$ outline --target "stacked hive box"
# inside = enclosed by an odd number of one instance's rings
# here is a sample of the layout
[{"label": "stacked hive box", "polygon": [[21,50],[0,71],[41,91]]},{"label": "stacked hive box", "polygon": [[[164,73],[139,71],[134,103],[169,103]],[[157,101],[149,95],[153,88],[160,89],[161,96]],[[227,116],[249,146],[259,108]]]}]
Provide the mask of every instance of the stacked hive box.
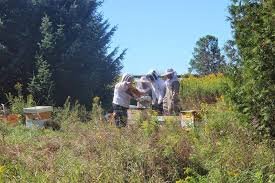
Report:
[{"label": "stacked hive box", "polygon": [[46,125],[44,124],[51,119],[52,111],[53,111],[53,107],[51,106],[35,106],[37,107],[25,108],[24,107],[24,111],[23,109],[26,119],[26,126],[30,128],[33,127],[42,128]]}]

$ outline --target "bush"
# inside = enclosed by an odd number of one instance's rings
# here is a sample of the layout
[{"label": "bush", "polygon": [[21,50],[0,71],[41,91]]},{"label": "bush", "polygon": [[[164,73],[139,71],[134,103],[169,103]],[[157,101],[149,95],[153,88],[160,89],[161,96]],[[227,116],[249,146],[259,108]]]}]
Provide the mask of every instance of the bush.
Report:
[{"label": "bush", "polygon": [[[200,128],[190,134],[190,138],[194,147],[194,151],[191,156],[191,160],[194,162],[200,162],[200,165],[208,171],[207,175],[202,176],[198,173],[193,173],[193,177],[184,182],[191,182],[195,179],[199,182],[274,182],[274,157],[275,152],[267,143],[259,138],[250,126],[245,123],[247,119],[244,115],[239,113],[231,106],[229,106],[222,101],[220,101],[215,105],[207,105],[203,113],[203,121],[206,123]],[[194,169],[197,167],[190,167]]]},{"label": "bush", "polygon": [[15,88],[17,91],[17,96],[14,96],[10,93],[6,94],[6,98],[7,97],[10,109],[10,112],[14,114],[19,114],[23,116],[23,108],[28,107],[33,107],[35,104],[35,102],[32,95],[28,95],[25,99],[24,96],[22,94],[22,85],[19,83],[18,82],[15,86]]},{"label": "bush", "polygon": [[270,138],[275,138],[275,82],[274,75],[275,77],[274,46],[274,0],[256,1],[249,1],[233,0],[229,8],[231,25],[233,29],[236,44],[241,58],[238,64],[239,66],[230,73],[233,84],[231,97],[238,107],[239,111],[247,115],[249,119],[263,136],[270,136]]}]

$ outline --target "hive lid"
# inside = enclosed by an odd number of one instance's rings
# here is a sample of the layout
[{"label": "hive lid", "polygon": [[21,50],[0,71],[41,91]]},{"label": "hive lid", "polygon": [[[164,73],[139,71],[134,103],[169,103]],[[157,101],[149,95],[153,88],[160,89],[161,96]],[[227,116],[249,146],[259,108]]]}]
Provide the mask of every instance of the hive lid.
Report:
[{"label": "hive lid", "polygon": [[180,113],[190,113],[199,112],[199,110],[187,110],[183,111],[180,111]]},{"label": "hive lid", "polygon": [[38,113],[45,112],[49,112],[53,111],[53,107],[51,106],[34,106],[36,107],[24,108],[23,111],[25,113]]}]

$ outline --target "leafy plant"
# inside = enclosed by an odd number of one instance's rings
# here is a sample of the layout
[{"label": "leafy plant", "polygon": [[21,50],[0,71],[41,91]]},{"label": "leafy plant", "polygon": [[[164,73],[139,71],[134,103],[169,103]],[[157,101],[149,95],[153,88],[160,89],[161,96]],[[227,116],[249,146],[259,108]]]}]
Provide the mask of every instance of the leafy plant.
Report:
[{"label": "leafy plant", "polygon": [[254,124],[254,125],[262,135],[275,136],[275,102],[274,104],[275,96],[275,83],[274,76],[275,72],[274,51],[274,1],[270,0],[262,1],[258,0],[252,1],[232,0],[232,3],[229,9],[231,16],[229,19],[233,28],[235,41],[240,55],[239,66],[235,70],[231,72],[231,78],[233,85],[231,95],[232,100],[237,104],[239,111],[240,111],[248,116],[250,123]]},{"label": "leafy plant", "polygon": [[36,105],[36,102],[34,100],[32,95],[29,95],[25,98],[23,97],[22,92],[22,84],[18,83],[15,86],[16,91],[17,89],[17,96],[14,96],[10,93],[6,94],[6,97],[8,101],[10,109],[10,112],[14,114],[19,114],[23,116],[23,109],[27,107],[32,107]]}]

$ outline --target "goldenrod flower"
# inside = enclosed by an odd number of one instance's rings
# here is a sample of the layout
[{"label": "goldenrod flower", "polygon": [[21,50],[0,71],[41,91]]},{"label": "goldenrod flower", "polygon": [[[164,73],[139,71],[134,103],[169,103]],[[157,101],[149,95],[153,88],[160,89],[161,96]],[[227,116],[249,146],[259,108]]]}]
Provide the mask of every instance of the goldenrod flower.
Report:
[{"label": "goldenrod flower", "polygon": [[4,166],[0,166],[0,174],[4,173],[5,169],[5,167]]}]

